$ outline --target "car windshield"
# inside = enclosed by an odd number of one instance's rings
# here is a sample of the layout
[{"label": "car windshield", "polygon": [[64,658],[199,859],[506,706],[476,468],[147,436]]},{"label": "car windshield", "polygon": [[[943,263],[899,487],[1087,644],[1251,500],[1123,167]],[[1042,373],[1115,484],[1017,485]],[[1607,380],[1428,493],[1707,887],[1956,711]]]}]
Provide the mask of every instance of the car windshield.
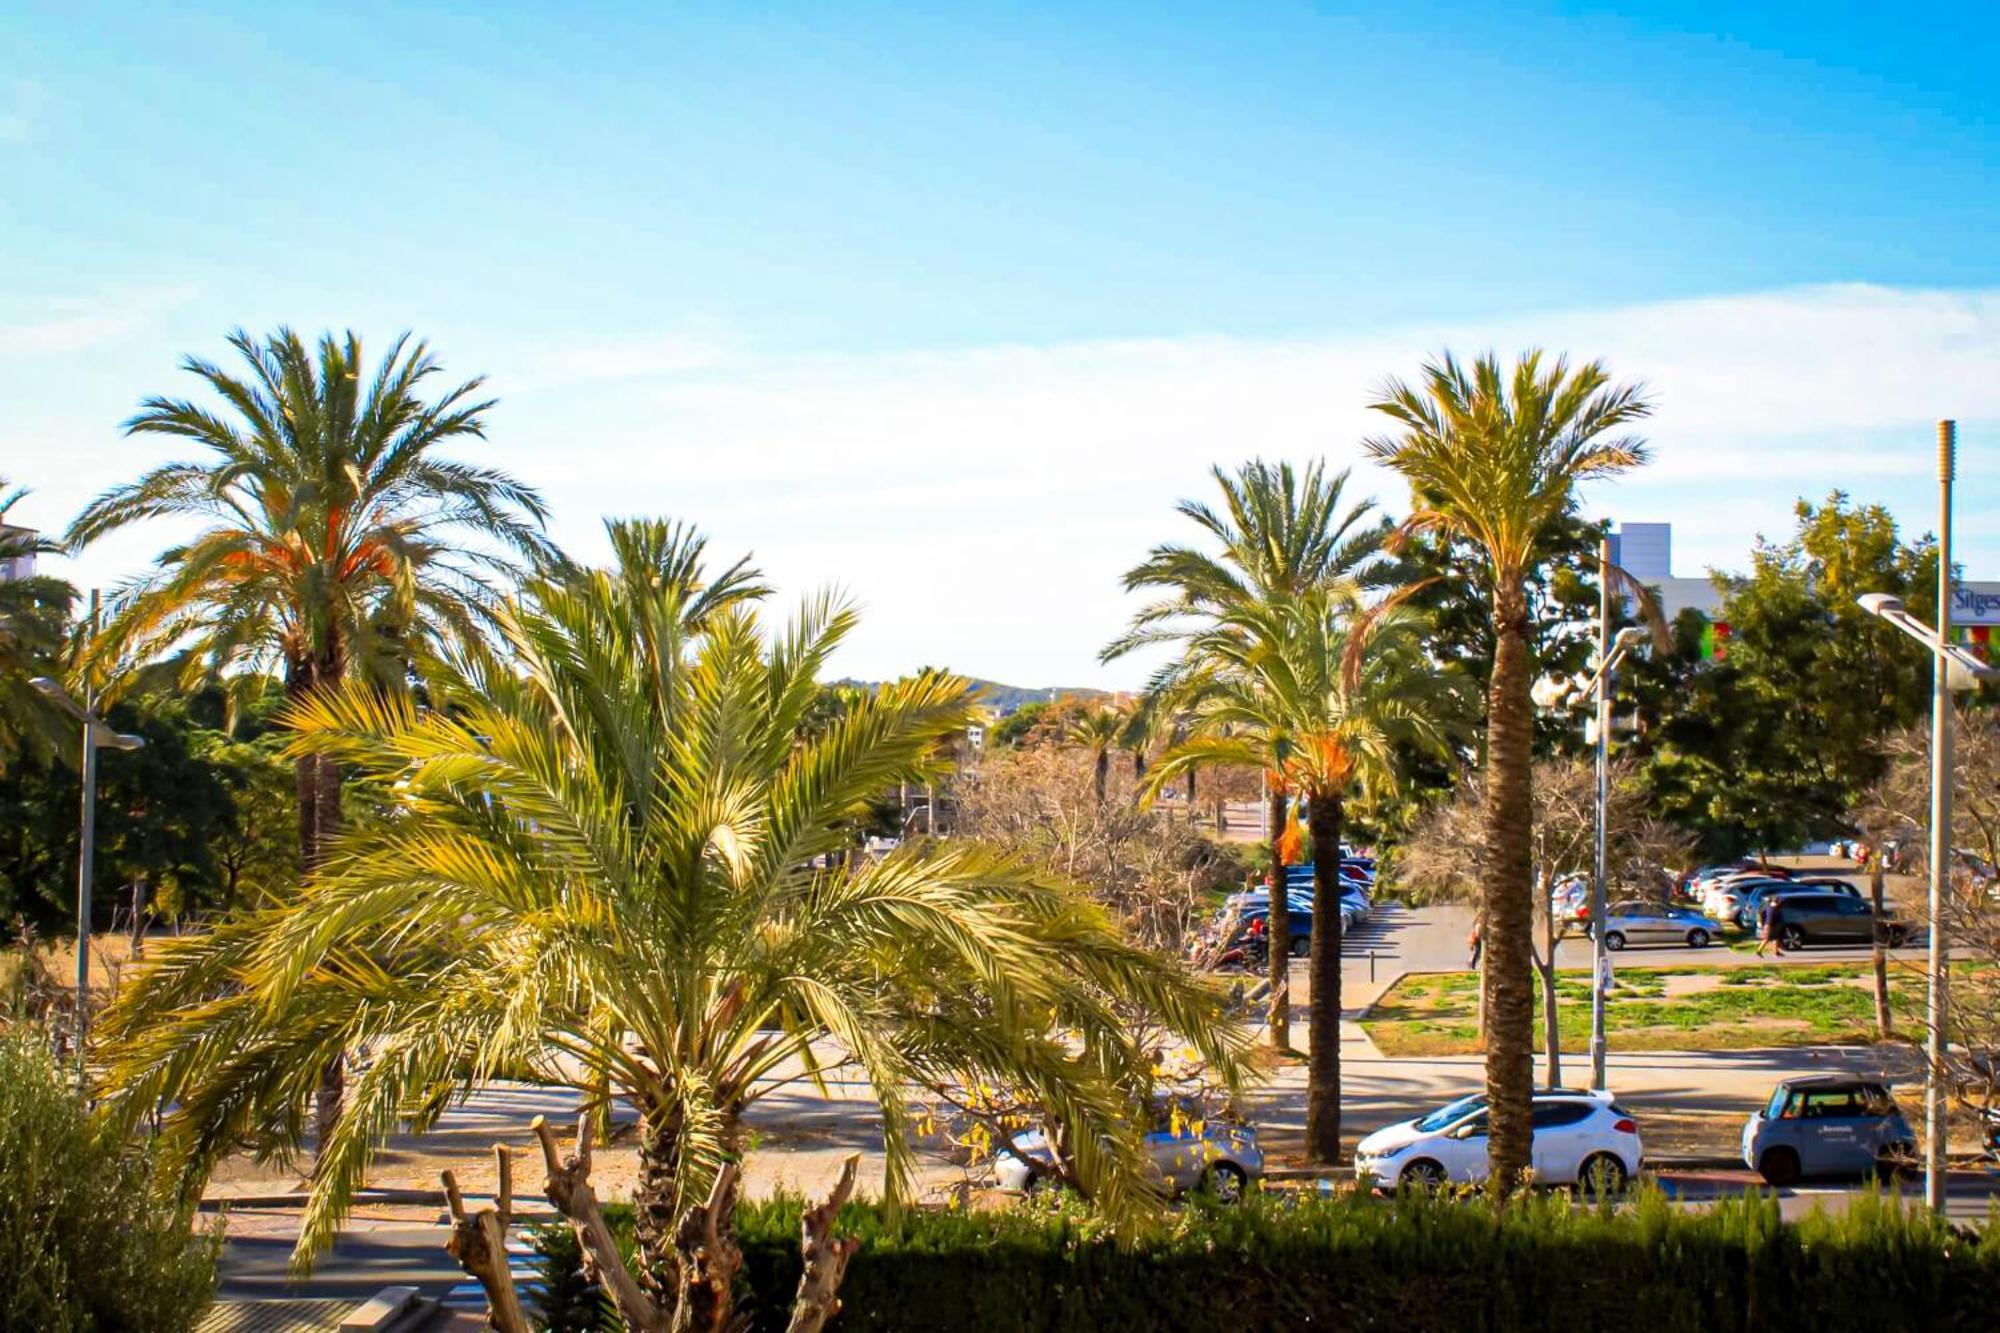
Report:
[{"label": "car windshield", "polygon": [[1485,1102],[1484,1094],[1473,1094],[1453,1102],[1415,1121],[1415,1127],[1424,1132],[1435,1132],[1449,1126],[1467,1114],[1483,1106]]}]

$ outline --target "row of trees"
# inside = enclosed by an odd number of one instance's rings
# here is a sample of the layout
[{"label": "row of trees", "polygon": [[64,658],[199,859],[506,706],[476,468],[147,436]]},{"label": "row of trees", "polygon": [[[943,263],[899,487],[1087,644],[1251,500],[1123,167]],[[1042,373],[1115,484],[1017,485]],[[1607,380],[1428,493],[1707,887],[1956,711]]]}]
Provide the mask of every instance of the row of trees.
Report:
[{"label": "row of trees", "polygon": [[[740,1256],[732,1234],[745,1112],[777,1082],[857,1066],[878,1094],[893,1199],[910,1188],[914,1124],[907,1089],[1007,1085],[1040,1109],[1072,1175],[1116,1218],[1147,1204],[1141,1123],[1163,1042],[1192,1051],[1207,1075],[1232,1088],[1244,1078],[1243,1043],[1211,994],[1170,959],[1129,943],[1111,914],[1045,863],[964,840],[911,842],[877,861],[856,854],[883,792],[932,781],[979,709],[969,681],[937,670],[869,690],[823,688],[821,668],[855,622],[851,607],[824,595],[781,624],[764,615],[770,589],[747,560],[717,567],[693,530],[652,520],[610,523],[610,565],[583,568],[543,541],[539,498],[511,478],[442,455],[481,436],[488,407],[476,380],[426,397],[438,367],[423,347],[400,342],[372,369],[352,336],[310,346],[285,331],[263,341],[235,335],[242,371],[190,360],[207,400],[150,399],[128,429],[193,442],[200,452],[105,494],[71,528],[71,545],[168,514],[197,520],[197,536],[169,548],[62,664],[132,701],[146,680],[215,687],[233,712],[275,678],[292,785],[295,872],[283,886],[202,933],[163,944],[99,1026],[104,1113],[130,1133],[157,1117],[162,1161],[191,1190],[227,1151],[316,1152],[301,1263],[331,1239],[380,1137],[394,1123],[428,1126],[454,1099],[499,1076],[578,1087],[589,1110],[568,1157],[545,1131],[550,1190],[632,1328],[729,1327]],[[620,1254],[590,1188],[589,1133],[616,1097],[640,1109],[637,1264]],[[849,1249],[832,1238],[821,1209],[794,1328],[820,1326]],[[468,1218],[458,1251],[512,1319],[504,1259]]]},{"label": "row of trees", "polygon": [[[1142,708],[1071,711],[1063,739],[1090,753],[1093,821],[1074,838],[1047,837],[1047,799],[968,801],[968,832],[1026,822],[1005,854],[972,839],[912,843],[876,863],[852,855],[884,792],[932,781],[976,714],[970,683],[934,670],[875,689],[822,687],[819,668],[854,623],[850,608],[822,597],[781,626],[761,614],[770,590],[747,560],[716,567],[693,530],[645,520],[610,524],[611,564],[583,568],[546,543],[540,497],[507,475],[444,456],[482,436],[490,407],[477,380],[442,389],[428,349],[399,340],[371,370],[353,336],[232,338],[241,369],[188,361],[207,397],[149,399],[128,426],[199,450],[93,502],[66,535],[71,547],[165,515],[195,523],[87,634],[65,624],[67,589],[0,584],[0,721],[21,773],[43,745],[26,676],[47,669],[86,679],[141,726],[184,713],[228,745],[262,745],[261,829],[271,829],[271,769],[289,765],[290,871],[211,932],[169,947],[104,1024],[108,1106],[130,1126],[169,1104],[162,1145],[191,1185],[232,1148],[300,1149],[313,1103],[314,1203],[300,1254],[331,1237],[379,1135],[398,1119],[422,1125],[480,1080],[518,1073],[642,1109],[639,1270],[607,1248],[582,1146],[550,1175],[632,1326],[721,1327],[736,1261],[729,1230],[743,1115],[777,1071],[817,1078],[828,1058],[859,1064],[877,1091],[896,1193],[911,1165],[906,1088],[1004,1082],[1042,1109],[1072,1175],[1115,1212],[1143,1198],[1134,1114],[1158,1061],[1136,1033],[1173,1034],[1228,1086],[1242,1077],[1241,1044],[1208,993],[1120,927],[1168,932],[1120,897],[1125,849],[1161,826],[1110,820],[1113,755],[1130,753],[1135,795],[1193,794],[1198,775],[1258,774],[1273,817],[1272,880],[1312,842],[1316,864],[1308,1151],[1327,1162],[1340,1151],[1338,848],[1353,828],[1392,830],[1477,767],[1478,853],[1494,1177],[1508,1185],[1529,1165],[1535,889],[1554,868],[1534,807],[1534,756],[1574,743],[1529,706],[1529,682],[1587,657],[1575,610],[1594,601],[1577,485],[1642,463],[1643,391],[1557,358],[1441,360],[1374,402],[1390,428],[1365,448],[1409,480],[1412,514],[1399,525],[1345,495],[1346,475],[1264,462],[1216,474],[1221,504],[1183,503],[1201,544],[1158,546],[1125,580],[1153,598],[1104,656],[1169,647]],[[1709,845],[1831,825],[1880,773],[1879,727],[1918,707],[1881,633],[1841,618],[1854,590],[1920,591],[1926,564],[1881,515],[1834,498],[1730,591],[1731,658],[1699,666],[1688,638],[1635,674],[1642,724],[1629,789]],[[1289,1046],[1287,895],[1273,893],[1271,1041]],[[1193,902],[1211,870],[1191,837],[1144,871]],[[1731,783],[1799,791],[1798,773],[1815,782],[1795,801],[1750,797],[1761,823],[1718,802]],[[1769,752],[1759,779],[1738,730],[1690,721],[1691,705],[1716,720],[1752,715]],[[348,1059],[369,1053],[349,1096]]]},{"label": "row of trees", "polygon": [[[1255,462],[1233,476],[1217,470],[1221,509],[1190,500],[1179,507],[1206,538],[1206,547],[1165,544],[1126,576],[1127,588],[1160,593],[1105,652],[1107,660],[1161,642],[1177,650],[1151,684],[1158,706],[1184,718],[1185,735],[1148,772],[1152,790],[1204,765],[1252,766],[1265,776],[1274,830],[1283,830],[1301,799],[1314,850],[1315,906],[1311,969],[1314,1024],[1308,1083],[1308,1153],[1328,1163],[1339,1157],[1339,859],[1347,801],[1396,789],[1411,762],[1428,760],[1449,773],[1474,720],[1484,761],[1480,919],[1491,953],[1485,979],[1494,1178],[1509,1187],[1529,1165],[1532,1031],[1531,765],[1536,723],[1529,698],[1539,640],[1532,592],[1553,542],[1573,523],[1577,485],[1642,463],[1643,445],[1623,433],[1649,410],[1641,389],[1613,384],[1603,366],[1528,355],[1509,368],[1490,355],[1466,365],[1448,356],[1428,366],[1418,386],[1391,381],[1372,405],[1393,427],[1364,448],[1410,481],[1413,513],[1398,527],[1344,498],[1346,475]],[[1289,927],[1284,870],[1303,840],[1281,834],[1271,840],[1271,1042],[1289,1045]],[[1485,629],[1461,661],[1435,651],[1435,627],[1447,608],[1483,601]],[[1433,567],[1421,572],[1400,554],[1420,534],[1435,534]],[[1488,646],[1483,717],[1472,705],[1480,647]]]}]

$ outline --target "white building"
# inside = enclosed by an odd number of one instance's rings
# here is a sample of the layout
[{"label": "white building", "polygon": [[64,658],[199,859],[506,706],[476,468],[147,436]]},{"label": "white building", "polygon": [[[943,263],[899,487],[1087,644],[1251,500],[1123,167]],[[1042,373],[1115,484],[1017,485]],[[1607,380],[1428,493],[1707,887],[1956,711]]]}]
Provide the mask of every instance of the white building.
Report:
[{"label": "white building", "polygon": [[0,525],[0,542],[6,547],[20,546],[25,548],[24,552],[9,558],[0,556],[0,582],[14,581],[34,577],[36,570],[33,543],[37,535],[35,530],[4,525]]},{"label": "white building", "polygon": [[1709,577],[1675,577],[1671,566],[1671,524],[1660,522],[1620,522],[1618,530],[1610,535],[1611,560],[1658,593],[1665,618],[1671,623],[1683,610],[1694,608],[1713,621],[1722,605],[1722,597]]}]

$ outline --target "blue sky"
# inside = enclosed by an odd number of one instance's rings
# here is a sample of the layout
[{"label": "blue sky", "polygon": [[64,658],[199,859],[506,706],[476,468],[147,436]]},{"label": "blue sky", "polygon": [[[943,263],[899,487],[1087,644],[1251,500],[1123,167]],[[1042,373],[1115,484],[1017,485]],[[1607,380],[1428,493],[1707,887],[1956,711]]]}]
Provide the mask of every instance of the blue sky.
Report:
[{"label": "blue sky", "polygon": [[[700,521],[726,549],[752,547],[788,589],[840,582],[869,608],[844,668],[875,675],[933,661],[1022,682],[1125,683],[1091,661],[1124,612],[1114,577],[1172,529],[1169,505],[1201,487],[1203,465],[1258,452],[1353,459],[1367,386],[1441,346],[1566,346],[1654,384],[1661,401],[1653,474],[1591,499],[1604,512],[1675,521],[1681,572],[1739,561],[1756,531],[1780,531],[1790,499],[1839,486],[1888,499],[1922,528],[1929,418],[1965,419],[1968,562],[2000,574],[2000,544],[1980,532],[2000,376],[2000,136],[1991,89],[2000,11],[1970,4],[1907,21],[1874,6],[1563,6],[912,7],[338,6],[84,7],[28,4],[0,16],[0,464],[54,527],[91,494],[159,456],[116,430],[143,394],[174,389],[180,354],[216,354],[229,326],[422,331],[458,373],[488,372],[500,397],[489,455],[550,492],[560,537],[590,551],[599,514],[646,509]],[[161,543],[143,536],[90,553],[72,573],[114,583]],[[1398,488],[1362,473],[1393,509]]]}]

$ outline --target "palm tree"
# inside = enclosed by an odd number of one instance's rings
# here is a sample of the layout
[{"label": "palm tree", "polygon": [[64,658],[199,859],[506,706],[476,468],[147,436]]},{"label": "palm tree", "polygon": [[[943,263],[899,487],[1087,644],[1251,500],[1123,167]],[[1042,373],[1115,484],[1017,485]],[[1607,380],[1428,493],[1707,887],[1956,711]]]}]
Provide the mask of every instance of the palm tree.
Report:
[{"label": "palm tree", "polygon": [[1064,725],[1064,740],[1067,745],[1089,751],[1093,757],[1093,785],[1095,800],[1100,809],[1106,804],[1112,751],[1120,745],[1125,735],[1127,719],[1118,709],[1109,706],[1091,705],[1071,715]]},{"label": "palm tree", "polygon": [[1530,1164],[1533,1033],[1530,749],[1532,737],[1530,611],[1524,587],[1545,529],[1573,510],[1578,483],[1642,465],[1647,453],[1639,438],[1617,433],[1651,411],[1642,386],[1614,386],[1601,362],[1578,366],[1530,351],[1508,373],[1491,353],[1466,366],[1449,355],[1425,366],[1420,387],[1390,379],[1373,407],[1398,424],[1398,433],[1364,442],[1371,455],[1404,475],[1411,487],[1413,511],[1404,531],[1434,529],[1469,541],[1483,553],[1495,644],[1487,707],[1486,786],[1480,927],[1487,952],[1484,1001],[1488,1024],[1487,1091],[1491,1107],[1489,1149],[1493,1179],[1510,1188]]},{"label": "palm tree", "polygon": [[[1105,663],[1149,645],[1175,644],[1183,651],[1158,671],[1148,688],[1156,696],[1172,695],[1203,669],[1192,642],[1229,616],[1318,588],[1370,582],[1384,573],[1383,548],[1390,528],[1367,499],[1343,507],[1347,471],[1327,475],[1323,462],[1310,463],[1301,473],[1290,464],[1252,460],[1231,474],[1219,467],[1211,470],[1223,499],[1219,510],[1196,500],[1180,501],[1176,510],[1196,524],[1219,549],[1208,551],[1173,543],[1159,545],[1123,578],[1126,591],[1154,590],[1164,594],[1137,611],[1128,630],[1099,654]],[[1288,1047],[1290,928],[1280,831],[1286,826],[1290,797],[1276,774],[1267,770],[1272,892],[1268,921],[1270,995],[1268,1031],[1274,1047]]]},{"label": "palm tree", "polygon": [[1337,585],[1230,614],[1190,646],[1206,664],[1206,679],[1194,689],[1191,733],[1161,756],[1148,777],[1147,790],[1154,795],[1180,774],[1205,766],[1252,765],[1274,775],[1276,785],[1304,797],[1314,856],[1314,924],[1310,959],[1312,1040],[1308,1067],[1307,1152],[1312,1162],[1332,1164],[1340,1154],[1341,885],[1339,871],[1346,802],[1353,795],[1380,796],[1395,785],[1403,755],[1420,751],[1445,756],[1466,708],[1457,673],[1437,668],[1424,653],[1423,620],[1390,602],[1365,610],[1349,589]]},{"label": "palm tree", "polygon": [[[158,556],[154,572],[123,591],[99,652],[116,660],[181,653],[187,677],[260,684],[264,673],[280,673],[294,702],[339,688],[353,671],[392,686],[443,636],[475,637],[490,575],[509,569],[504,550],[541,554],[543,509],[539,496],[505,474],[440,457],[442,445],[483,436],[488,401],[476,398],[482,381],[469,380],[427,402],[422,392],[441,369],[424,344],[398,337],[368,378],[359,337],[325,335],[311,350],[291,330],[281,329],[260,343],[238,329],[228,339],[249,372],[241,377],[195,357],[182,364],[220,400],[218,406],[162,397],[147,399],[125,431],[191,441],[207,452],[198,460],[167,463],[98,497],[76,519],[67,536],[72,549],[144,520],[170,516],[206,526]],[[341,824],[341,772],[334,759],[302,753],[296,762],[300,865],[308,875],[319,867]],[[327,1134],[341,1102],[341,1064],[333,1061],[319,1095],[319,1128]]]},{"label": "palm tree", "polygon": [[63,654],[66,623],[75,594],[69,584],[45,575],[30,575],[25,571],[35,556],[57,552],[60,548],[30,530],[9,524],[8,513],[27,493],[0,477],[0,638],[0,767],[25,744],[48,746],[60,726],[58,713],[28,683],[34,677],[50,673]]},{"label": "palm tree", "polygon": [[1210,995],[1170,963],[1128,945],[1082,890],[970,841],[915,841],[863,866],[827,854],[848,846],[854,817],[884,788],[931,775],[939,745],[978,710],[969,682],[934,670],[878,687],[827,718],[815,676],[854,623],[852,611],[823,597],[768,635],[750,597],[696,615],[701,579],[659,577],[670,561],[614,528],[614,549],[641,563],[534,579],[499,612],[500,652],[462,652],[442,673],[428,711],[406,696],[350,688],[295,703],[300,749],[349,764],[391,808],[385,820],[353,832],[296,900],[171,949],[121,996],[107,1025],[109,1084],[128,1117],[173,1098],[161,1142],[192,1181],[232,1145],[282,1150],[296,1135],[296,1098],[322,1060],[364,1043],[373,1053],[314,1175],[298,1253],[306,1258],[331,1239],[379,1138],[400,1120],[426,1126],[457,1096],[508,1073],[628,1102],[640,1111],[636,1281],[569,1191],[558,1195],[633,1328],[725,1327],[738,1252],[731,1223],[746,1111],[778,1084],[852,1063],[868,1078],[881,1113],[890,1196],[907,1192],[912,1164],[911,1084],[1021,1088],[1067,1130],[1078,1176],[1114,1211],[1149,1199],[1135,1113],[1154,1066],[1128,1020],[1133,1005],[1235,1075],[1241,1046]]}]

